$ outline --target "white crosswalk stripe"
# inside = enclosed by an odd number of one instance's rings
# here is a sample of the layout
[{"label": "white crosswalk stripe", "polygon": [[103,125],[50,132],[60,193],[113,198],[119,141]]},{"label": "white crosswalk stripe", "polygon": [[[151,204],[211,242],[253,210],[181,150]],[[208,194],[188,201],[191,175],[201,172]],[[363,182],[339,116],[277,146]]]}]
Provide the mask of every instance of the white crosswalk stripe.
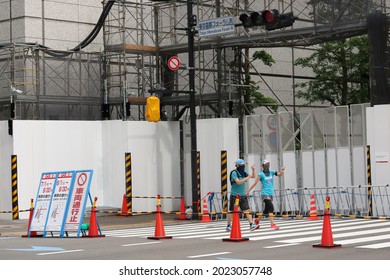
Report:
[{"label": "white crosswalk stripe", "polygon": [[[296,244],[300,244],[308,242],[320,242],[322,234],[323,224],[322,220],[313,221],[301,220],[289,220],[284,219],[276,221],[281,230],[271,230],[269,220],[262,220],[260,230],[249,231],[249,226],[246,220],[240,220],[242,237],[247,237],[253,241],[257,241],[264,240],[276,242],[272,247],[269,243],[265,248],[280,247]],[[331,219],[332,236],[335,244],[348,245],[352,245],[364,249],[377,249],[390,247],[390,241],[383,242],[390,239],[390,222],[386,220],[381,220],[339,219]],[[180,239],[202,239],[219,240],[230,237],[230,233],[225,231],[226,221],[213,221],[208,223],[191,223],[168,225],[164,227],[165,235]],[[151,226],[147,227],[104,231],[103,233],[107,236],[124,238],[129,237],[138,237],[143,238],[155,236],[155,228]]]}]

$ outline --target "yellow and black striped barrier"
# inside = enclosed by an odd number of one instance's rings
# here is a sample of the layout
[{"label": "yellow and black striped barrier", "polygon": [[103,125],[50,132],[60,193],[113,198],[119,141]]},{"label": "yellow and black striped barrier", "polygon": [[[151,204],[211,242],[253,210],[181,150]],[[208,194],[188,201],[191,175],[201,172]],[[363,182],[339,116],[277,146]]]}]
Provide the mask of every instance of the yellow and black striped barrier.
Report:
[{"label": "yellow and black striped barrier", "polygon": [[153,198],[153,199],[157,198],[166,199],[180,199],[183,197],[179,196],[159,196],[161,197],[155,196],[133,196],[133,198],[145,198],[149,199]]},{"label": "yellow and black striped barrier", "polygon": [[[301,219],[305,218],[310,217],[310,215],[294,214],[264,214],[260,212],[256,213],[254,212],[242,211],[238,211],[238,213],[243,214],[251,214],[255,216],[260,219],[266,218],[272,216],[277,218],[288,219],[288,218],[295,219]],[[142,214],[154,214],[158,213],[165,214],[179,215],[183,214],[190,215],[195,214],[192,212],[168,211],[138,211],[136,212],[127,212],[127,214],[135,214],[141,215]],[[367,216],[353,215],[333,214],[329,215],[332,216],[341,218],[358,219],[373,219],[386,220],[390,220],[390,217],[378,216],[379,217]],[[118,214],[126,214],[125,212],[120,211],[116,211],[108,210],[110,211],[103,210],[97,211],[95,212],[99,213]],[[225,215],[230,214],[235,212],[227,211],[221,212],[210,212],[206,215]],[[204,214],[200,211],[197,215],[201,216]],[[323,217],[323,214],[317,214],[318,217]]]},{"label": "yellow and black striped barrier", "polygon": [[[197,184],[197,197],[199,198],[201,197],[200,192],[201,192],[200,189],[201,188],[200,185],[200,152],[198,151],[196,155],[196,166]],[[196,204],[197,208],[196,209],[198,213],[201,212],[201,203],[198,199],[197,206]]]},{"label": "yellow and black striped barrier", "polygon": [[366,153],[367,161],[367,185],[368,183],[367,195],[369,208],[369,212],[368,212],[371,217],[372,213],[372,190],[371,183],[372,185],[371,176],[371,162],[370,149],[370,145],[367,145],[367,155]]},{"label": "yellow and black striped barrier", "polygon": [[229,211],[228,210],[228,200],[227,195],[228,191],[227,164],[227,151],[221,151],[221,184],[222,204],[222,210],[225,212]]},{"label": "yellow and black striped barrier", "polygon": [[[14,214],[14,211],[12,210],[0,210],[0,214]],[[29,209],[25,210],[18,210],[18,213],[24,212],[28,212],[31,210]]]},{"label": "yellow and black striped barrier", "polygon": [[13,220],[17,220],[19,219],[18,202],[18,183],[17,164],[17,156],[15,155],[11,155],[11,170],[12,190],[12,214],[13,212],[12,218]]},{"label": "yellow and black striped barrier", "polygon": [[[139,211],[127,212],[112,210],[96,210],[96,213],[113,214],[129,214],[140,215],[161,213],[164,214],[180,215],[182,214],[191,215],[194,213],[192,212],[168,211]],[[265,218],[272,216],[278,218],[289,219],[287,218],[296,219],[301,219],[305,218],[310,217],[310,215],[296,214],[265,214],[258,212],[238,211],[238,213],[243,214],[251,214],[255,216],[260,219]],[[341,214],[335,213],[337,214],[330,214],[330,216],[341,218],[358,219],[363,219],[384,220],[390,220],[390,217],[382,216],[355,215],[350,214],[348,215]],[[221,212],[210,212],[206,215],[226,215],[230,213],[235,213],[230,211],[225,211]],[[14,211],[10,210],[0,210],[0,214],[14,213]],[[25,210],[20,210],[17,212],[30,212],[30,208]],[[323,214],[317,214],[318,217],[323,217]],[[200,216],[204,214],[200,212],[196,214]]]},{"label": "yellow and black striped barrier", "polygon": [[125,177],[126,183],[126,200],[127,208],[131,213],[132,209],[132,197],[133,199],[132,192],[132,180],[131,161],[131,153],[125,153]]}]

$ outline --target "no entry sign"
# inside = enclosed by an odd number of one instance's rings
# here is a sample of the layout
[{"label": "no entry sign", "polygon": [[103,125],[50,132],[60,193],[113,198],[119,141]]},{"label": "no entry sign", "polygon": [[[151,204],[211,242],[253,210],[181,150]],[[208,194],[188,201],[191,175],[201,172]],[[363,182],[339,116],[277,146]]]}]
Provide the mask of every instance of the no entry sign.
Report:
[{"label": "no entry sign", "polygon": [[180,61],[178,57],[174,56],[173,56],[168,59],[168,65],[169,69],[174,70],[172,71],[178,70],[178,69],[180,66]]}]

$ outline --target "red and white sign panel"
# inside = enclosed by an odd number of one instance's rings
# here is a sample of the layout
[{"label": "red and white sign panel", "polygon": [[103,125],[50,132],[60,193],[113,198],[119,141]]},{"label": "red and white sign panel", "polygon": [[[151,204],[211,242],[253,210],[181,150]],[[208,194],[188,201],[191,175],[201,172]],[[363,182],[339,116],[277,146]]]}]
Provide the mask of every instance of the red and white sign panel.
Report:
[{"label": "red and white sign panel", "polygon": [[51,200],[52,195],[57,173],[53,172],[51,173],[42,173],[39,187],[33,213],[32,220],[30,226],[30,231],[44,231],[47,219],[50,206]]},{"label": "red and white sign panel", "polygon": [[64,216],[66,211],[67,202],[69,195],[71,187],[74,171],[70,171],[68,172],[62,172],[58,174],[57,180],[55,186],[51,204],[47,223],[46,227],[46,231],[60,231],[64,220]]},{"label": "red and white sign panel", "polygon": [[168,65],[169,69],[173,70],[174,71],[179,69],[180,65],[180,59],[178,57],[174,56],[168,59]]},{"label": "red and white sign panel", "polygon": [[83,221],[86,202],[89,193],[89,189],[92,177],[92,170],[88,170],[84,171],[75,171],[74,183],[71,196],[65,224],[64,231],[78,231],[79,227]]}]

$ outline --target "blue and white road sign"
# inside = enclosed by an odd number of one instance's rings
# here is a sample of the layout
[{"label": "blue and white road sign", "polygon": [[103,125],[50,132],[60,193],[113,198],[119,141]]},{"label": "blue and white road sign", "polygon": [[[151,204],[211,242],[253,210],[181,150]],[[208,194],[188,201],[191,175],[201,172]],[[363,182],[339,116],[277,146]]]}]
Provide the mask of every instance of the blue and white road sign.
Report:
[{"label": "blue and white road sign", "polygon": [[198,30],[198,33],[199,37],[215,36],[219,36],[234,33],[235,31],[235,17],[218,17],[220,18],[216,18],[205,21],[200,21],[197,26]]}]

